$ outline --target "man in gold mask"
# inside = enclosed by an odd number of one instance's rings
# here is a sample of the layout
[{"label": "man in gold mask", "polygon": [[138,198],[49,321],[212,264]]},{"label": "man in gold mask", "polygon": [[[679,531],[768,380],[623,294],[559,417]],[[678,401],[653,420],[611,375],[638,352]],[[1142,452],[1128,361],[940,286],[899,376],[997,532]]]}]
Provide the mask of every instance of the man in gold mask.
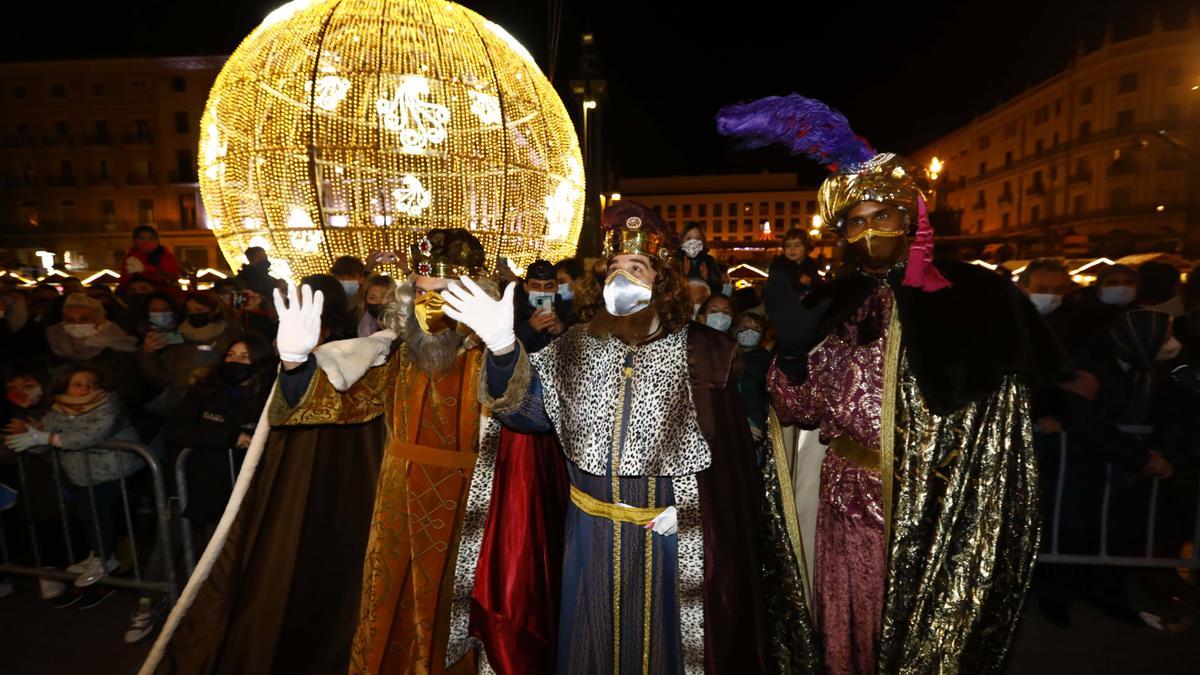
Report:
[{"label": "man in gold mask", "polygon": [[[775,475],[774,539],[793,550],[793,574],[781,574],[776,589],[797,611],[773,615],[777,636],[803,636],[814,627],[821,640],[788,640],[793,671],[834,673],[999,673],[1027,591],[1038,542],[1037,478],[1029,412],[1030,387],[1058,375],[1058,348],[1035,311],[1010,281],[970,264],[933,261],[933,233],[926,213],[924,172],[902,156],[876,152],[851,132],[845,118],[820,102],[794,95],[730,106],[717,115],[720,130],[751,145],[782,142],[832,168],[817,194],[823,222],[843,239],[852,271],[800,298],[778,296],[767,312],[779,318],[776,360],[767,380],[774,408],[770,425],[774,452],[765,460],[767,476]],[[793,426],[806,431],[792,447],[782,429]]]},{"label": "man in gold mask", "polygon": [[472,276],[485,286],[485,250],[465,228],[433,229],[412,248],[409,258],[412,274],[380,314],[385,330],[369,337],[321,344],[321,293],[292,287],[288,304],[277,298],[280,321],[278,344],[283,370],[268,410],[270,430],[266,451],[244,502],[230,505],[237,512],[223,549],[217,536],[214,563],[198,565],[203,588],[173,616],[143,672],[314,673],[475,673],[473,654],[444,668],[453,558],[476,454],[498,443],[498,425],[487,421],[474,394],[482,363],[482,350],[466,328],[444,315],[442,295],[449,280]]}]

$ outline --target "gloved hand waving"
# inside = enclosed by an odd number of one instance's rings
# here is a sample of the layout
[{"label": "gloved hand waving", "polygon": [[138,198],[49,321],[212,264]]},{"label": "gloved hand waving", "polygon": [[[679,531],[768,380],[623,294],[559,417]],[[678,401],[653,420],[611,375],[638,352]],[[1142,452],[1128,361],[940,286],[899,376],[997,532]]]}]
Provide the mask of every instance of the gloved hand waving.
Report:
[{"label": "gloved hand waving", "polygon": [[446,315],[465,325],[475,332],[493,354],[501,355],[509,352],[515,345],[513,296],[515,287],[512,283],[508,284],[501,298],[494,299],[476,283],[464,275],[459,282],[452,282],[442,294],[445,304],[444,310]]},{"label": "gloved hand waving", "polygon": [[277,288],[274,292],[274,305],[279,318],[277,348],[282,362],[300,364],[307,362],[309,355],[320,341],[321,329],[321,318],[324,299],[322,292],[318,290],[314,293],[309,285],[302,286],[299,296],[295,285],[289,281],[287,293],[288,301],[285,307],[283,296]]}]

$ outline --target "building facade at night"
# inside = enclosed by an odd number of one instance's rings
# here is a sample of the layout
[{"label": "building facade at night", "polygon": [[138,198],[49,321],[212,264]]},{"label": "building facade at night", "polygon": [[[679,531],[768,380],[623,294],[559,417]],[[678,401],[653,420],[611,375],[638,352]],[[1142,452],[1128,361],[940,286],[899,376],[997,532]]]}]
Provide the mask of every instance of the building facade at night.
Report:
[{"label": "building facade at night", "polygon": [[[721,262],[727,264],[765,264],[780,250],[780,237],[791,227],[811,229],[817,210],[815,187],[800,186],[796,173],[764,173],[740,175],[684,176],[656,178],[632,178],[619,181],[620,196],[635,199],[655,210],[669,226],[681,233],[689,223],[698,223],[705,228],[710,252]],[[828,245],[813,254],[829,256]]]},{"label": "building facade at night", "polygon": [[957,247],[959,256],[987,254],[1006,244],[1009,254],[1020,258],[1041,255],[1118,255],[1153,250],[1196,252],[1200,247],[1200,195],[1197,191],[1200,126],[1200,27],[1193,19],[1184,27],[1165,30],[1157,20],[1149,33],[1116,42],[1107,36],[1097,50],[1078,53],[1069,68],[912,154],[927,167],[935,156],[945,163],[937,182],[936,210],[940,245]]},{"label": "building facade at night", "polygon": [[206,226],[197,184],[196,156],[200,118],[212,83],[225,57],[181,57],[0,64],[0,248],[19,264],[38,265],[37,250],[52,251],[57,265],[72,270],[96,270],[114,267],[131,245],[131,230],[141,224],[153,225],[186,268],[225,267],[214,240]]}]

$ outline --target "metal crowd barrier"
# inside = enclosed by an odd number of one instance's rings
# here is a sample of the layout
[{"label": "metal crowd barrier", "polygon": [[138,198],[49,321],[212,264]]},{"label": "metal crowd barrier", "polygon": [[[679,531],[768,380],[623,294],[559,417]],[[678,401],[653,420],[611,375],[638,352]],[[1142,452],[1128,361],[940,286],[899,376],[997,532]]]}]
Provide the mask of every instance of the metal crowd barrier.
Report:
[{"label": "metal crowd barrier", "polygon": [[[1152,478],[1146,522],[1146,530],[1143,556],[1113,555],[1109,554],[1109,517],[1113,488],[1114,466],[1110,463],[1105,463],[1105,482],[1099,517],[1099,545],[1096,554],[1064,554],[1059,551],[1065,480],[1068,469],[1068,437],[1065,432],[1059,434],[1059,463],[1053,503],[1053,514],[1049,529],[1050,545],[1048,552],[1041,552],[1038,556],[1038,562],[1114,566],[1180,568],[1200,569],[1200,490],[1197,489],[1195,522],[1191,548],[1192,554],[1190,558],[1162,558],[1154,555],[1160,485],[1160,479]],[[1151,427],[1137,426],[1120,426],[1120,431],[1132,435],[1147,435],[1153,431]]]},{"label": "metal crowd barrier", "polygon": [[[175,476],[179,515],[180,513],[181,535],[185,570],[189,578],[194,570],[196,562],[192,527],[191,520],[183,515],[188,503],[188,494],[186,464],[188,459],[193,453],[194,448],[185,448],[178,455],[175,466]],[[234,452],[231,447],[227,452],[231,491],[236,482],[238,473],[240,469],[235,461]]]},{"label": "metal crowd barrier", "polygon": [[[5,528],[0,526],[0,572],[71,582],[80,575],[43,566],[41,549],[27,482],[26,461],[44,458],[52,463],[54,486],[67,556],[70,561],[78,561],[72,540],[70,521],[64,496],[64,483],[59,462],[59,455],[69,452],[85,452],[88,477],[90,482],[93,451],[70,451],[52,449],[31,457],[26,453],[16,453],[16,461],[20,482],[19,496],[24,508],[34,566],[20,565],[11,560]],[[123,514],[132,554],[133,579],[106,573],[97,583],[111,586],[165,593],[172,603],[178,598],[178,586],[173,564],[165,564],[165,580],[155,581],[145,579],[142,574],[140,557],[127,486],[127,477],[123,475],[119,478]],[[144,445],[126,442],[111,441],[99,445],[102,450],[117,451],[119,473],[124,474],[124,453],[136,454],[142,458],[152,478],[158,535],[164,551],[170,551],[170,519],[161,467]],[[101,550],[104,546],[99,523],[100,516],[96,503],[94,486],[88,486],[86,504],[76,504],[76,508],[91,508],[92,522]],[[107,561],[113,551],[96,551],[102,561]]]}]

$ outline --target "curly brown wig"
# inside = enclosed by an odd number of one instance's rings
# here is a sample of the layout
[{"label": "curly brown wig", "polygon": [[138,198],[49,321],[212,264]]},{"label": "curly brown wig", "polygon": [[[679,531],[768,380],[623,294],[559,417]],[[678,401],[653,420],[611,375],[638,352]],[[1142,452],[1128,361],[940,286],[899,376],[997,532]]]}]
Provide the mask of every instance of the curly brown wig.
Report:
[{"label": "curly brown wig", "polygon": [[[685,280],[681,272],[668,262],[656,257],[651,259],[652,267],[656,273],[656,279],[652,286],[652,297],[651,306],[658,316],[662,330],[667,333],[673,332],[687,325],[691,318],[692,306]],[[573,311],[581,322],[591,321],[599,310],[604,309],[603,288],[596,280],[593,275],[585,274],[575,281],[578,286],[573,304]]]}]

